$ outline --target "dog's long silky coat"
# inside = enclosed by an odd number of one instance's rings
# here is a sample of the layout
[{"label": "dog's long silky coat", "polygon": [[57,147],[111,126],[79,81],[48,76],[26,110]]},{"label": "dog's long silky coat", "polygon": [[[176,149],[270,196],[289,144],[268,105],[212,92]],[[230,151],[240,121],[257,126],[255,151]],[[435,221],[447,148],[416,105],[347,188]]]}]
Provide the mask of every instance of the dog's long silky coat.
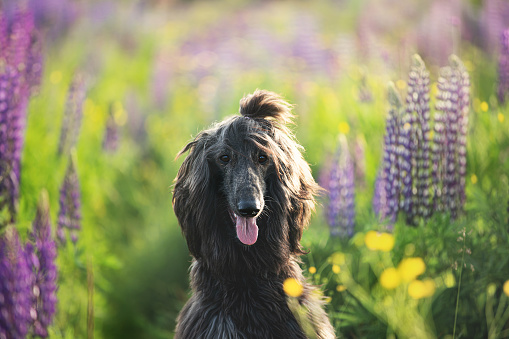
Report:
[{"label": "dog's long silky coat", "polygon": [[283,288],[283,282],[290,277],[297,279],[305,288],[299,300],[318,338],[334,338],[334,331],[323,308],[323,303],[314,287],[305,281],[298,263],[298,256],[304,253],[300,245],[303,230],[307,225],[315,204],[314,196],[319,189],[294,137],[286,125],[292,121],[291,106],[275,93],[259,90],[240,101],[240,116],[233,116],[199,133],[194,140],[185,146],[179,155],[189,152],[176,176],[173,194],[173,207],[192,255],[191,278],[192,295],[178,317],[175,338],[195,339],[204,338],[260,338],[306,338],[304,331],[290,309]]}]

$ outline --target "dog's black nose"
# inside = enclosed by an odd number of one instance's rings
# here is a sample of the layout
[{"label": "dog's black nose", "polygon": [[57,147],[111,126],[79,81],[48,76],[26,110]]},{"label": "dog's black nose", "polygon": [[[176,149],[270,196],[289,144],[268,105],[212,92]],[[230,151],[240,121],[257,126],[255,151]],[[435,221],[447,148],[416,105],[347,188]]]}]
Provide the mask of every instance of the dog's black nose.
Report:
[{"label": "dog's black nose", "polygon": [[259,213],[260,209],[260,205],[258,202],[254,201],[240,201],[237,205],[237,206],[239,213],[242,217],[254,217]]}]

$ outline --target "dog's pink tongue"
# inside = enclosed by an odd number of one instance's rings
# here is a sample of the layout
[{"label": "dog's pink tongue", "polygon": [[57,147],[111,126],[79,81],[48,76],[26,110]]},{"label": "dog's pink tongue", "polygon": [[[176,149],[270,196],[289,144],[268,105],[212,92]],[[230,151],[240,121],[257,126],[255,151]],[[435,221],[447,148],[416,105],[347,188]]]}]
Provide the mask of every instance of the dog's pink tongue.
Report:
[{"label": "dog's pink tongue", "polygon": [[247,245],[253,245],[257,241],[258,233],[258,227],[256,224],[256,218],[247,218],[239,216],[236,216],[236,226],[237,236],[241,242]]}]

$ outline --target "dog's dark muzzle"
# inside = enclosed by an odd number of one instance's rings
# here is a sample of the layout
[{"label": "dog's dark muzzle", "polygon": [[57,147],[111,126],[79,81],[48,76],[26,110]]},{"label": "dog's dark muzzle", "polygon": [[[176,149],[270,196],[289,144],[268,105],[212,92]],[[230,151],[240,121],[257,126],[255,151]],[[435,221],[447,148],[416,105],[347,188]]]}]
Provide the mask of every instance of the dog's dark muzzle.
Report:
[{"label": "dog's dark muzzle", "polygon": [[248,218],[252,217],[256,217],[260,212],[262,208],[262,204],[259,201],[255,200],[242,200],[237,203],[237,209],[239,213],[242,217],[246,217]]}]

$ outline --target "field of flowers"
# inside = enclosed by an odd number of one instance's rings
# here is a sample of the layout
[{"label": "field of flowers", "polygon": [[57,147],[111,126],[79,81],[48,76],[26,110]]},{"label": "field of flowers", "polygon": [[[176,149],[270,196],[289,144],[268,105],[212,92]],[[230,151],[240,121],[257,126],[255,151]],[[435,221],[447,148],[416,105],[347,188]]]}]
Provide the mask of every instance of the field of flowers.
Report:
[{"label": "field of flowers", "polygon": [[297,118],[294,130],[319,185],[327,189],[301,242],[310,253],[302,257],[305,275],[321,288],[338,338],[509,338],[509,4],[502,0],[445,0],[400,2],[392,0],[247,1],[11,0],[0,2],[0,338],[172,338],[176,315],[189,297],[188,272],[190,258],[171,206],[172,182],[183,159],[174,159],[180,148],[203,128],[238,111],[239,98],[259,88],[278,92],[294,105]]}]

